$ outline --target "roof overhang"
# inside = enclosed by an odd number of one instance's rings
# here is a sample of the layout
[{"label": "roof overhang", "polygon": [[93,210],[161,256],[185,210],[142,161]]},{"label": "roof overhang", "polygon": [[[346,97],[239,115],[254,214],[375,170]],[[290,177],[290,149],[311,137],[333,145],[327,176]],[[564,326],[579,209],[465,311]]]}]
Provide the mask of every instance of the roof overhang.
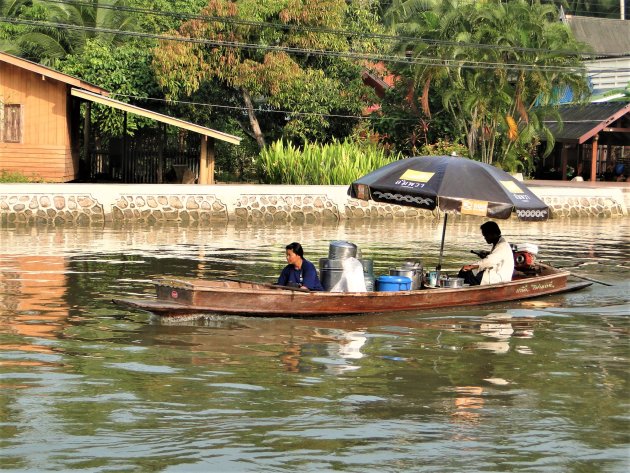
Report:
[{"label": "roof overhang", "polygon": [[585,142],[590,139],[601,131],[609,127],[609,125],[617,120],[624,115],[630,112],[630,103],[612,115],[605,120],[601,122],[596,126],[578,138],[578,143],[581,144]]},{"label": "roof overhang", "polygon": [[185,121],[139,107],[84,90],[72,88],[71,95],[89,101],[148,118],[184,129],[236,145],[240,144],[242,138]]},{"label": "roof overhang", "polygon": [[579,145],[587,142],[599,135],[599,139],[609,144],[616,144],[617,142],[630,143],[630,129],[627,124],[630,117],[630,103],[616,102],[601,102],[599,103],[590,103],[585,105],[569,104],[561,105],[559,109],[561,120],[549,119],[544,120],[545,125],[549,128],[557,143],[572,144]]},{"label": "roof overhang", "polygon": [[108,92],[100,87],[72,76],[22,58],[6,53],[0,51],[0,61],[29,71],[42,77],[52,79],[75,87],[79,87],[99,94],[108,95]]}]

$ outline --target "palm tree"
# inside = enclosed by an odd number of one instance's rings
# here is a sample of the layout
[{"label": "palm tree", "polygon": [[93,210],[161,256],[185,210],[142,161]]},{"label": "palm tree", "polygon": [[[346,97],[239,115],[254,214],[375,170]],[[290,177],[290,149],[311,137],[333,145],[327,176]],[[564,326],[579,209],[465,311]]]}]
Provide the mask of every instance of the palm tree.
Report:
[{"label": "palm tree", "polygon": [[[54,3],[38,0],[0,0],[0,10],[5,16],[21,20],[27,20],[52,24],[51,26],[29,24],[23,25],[13,39],[14,51],[18,51],[21,55],[46,64],[57,58],[62,58],[69,54],[79,53],[91,39],[96,39],[102,44],[114,46],[124,43],[126,39],[125,31],[133,30],[136,23],[134,16],[119,8],[127,5],[127,0],[114,0],[104,1],[94,0],[78,3]],[[62,25],[70,25],[78,28],[68,28]],[[116,31],[121,33],[111,33]]]},{"label": "palm tree", "polygon": [[[579,54],[565,51],[580,51],[580,46],[572,37],[567,28],[557,21],[557,10],[551,5],[543,5],[537,2],[515,1],[496,5],[492,8],[481,10],[477,21],[484,25],[476,34],[476,42],[498,44],[508,46],[495,60],[508,64],[518,64],[513,69],[502,68],[500,94],[511,98],[500,112],[503,118],[497,117],[497,126],[492,132],[492,140],[497,139],[499,143],[495,157],[501,162],[513,159],[513,153],[522,152],[540,135],[551,136],[542,118],[552,112],[559,101],[559,96],[569,87],[578,99],[583,97],[588,90]],[[547,141],[549,151],[553,143],[552,139]],[[487,159],[494,159],[491,154]]]},{"label": "palm tree", "polygon": [[511,162],[515,152],[521,153],[539,135],[547,134],[539,115],[544,109],[556,105],[558,92],[571,86],[575,94],[580,95],[587,91],[585,78],[578,54],[568,54],[567,50],[578,51],[579,47],[568,31],[557,19],[556,7],[526,0],[473,2],[444,1],[435,3],[431,12],[410,8],[425,2],[410,0],[398,6],[405,34],[414,33],[421,38],[440,41],[429,46],[416,46],[413,53],[416,58],[423,59],[427,53],[434,58],[442,60],[444,64],[418,65],[411,67],[410,75],[417,86],[419,96],[427,97],[427,86],[441,92],[443,108],[449,113],[465,139],[470,156],[485,162]]},{"label": "palm tree", "polygon": [[[17,43],[13,38],[24,29],[9,23],[0,24],[0,51],[6,52],[11,54],[18,55],[21,51]],[[18,17],[24,6],[30,3],[30,0],[0,0],[0,15],[5,18],[14,18]]]}]

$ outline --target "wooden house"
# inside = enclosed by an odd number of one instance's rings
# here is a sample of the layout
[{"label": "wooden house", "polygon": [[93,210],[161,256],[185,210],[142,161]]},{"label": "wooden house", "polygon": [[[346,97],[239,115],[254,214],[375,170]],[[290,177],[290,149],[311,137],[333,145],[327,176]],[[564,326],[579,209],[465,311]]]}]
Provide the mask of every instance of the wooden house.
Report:
[{"label": "wooden house", "polygon": [[73,180],[78,176],[79,142],[76,135],[79,130],[79,117],[78,102],[70,97],[70,88],[75,87],[107,96],[107,91],[86,82],[32,62],[0,52],[0,170],[18,172],[28,177],[40,178],[52,182],[64,182]]},{"label": "wooden house", "polygon": [[[79,179],[79,156],[81,151],[80,120],[80,107],[82,103],[97,103],[123,111],[147,117],[157,121],[201,135],[201,144],[197,179],[199,183],[213,183],[214,159],[214,139],[239,145],[241,138],[112,99],[106,90],[82,80],[30,61],[0,52],[0,171],[18,172],[28,177],[49,182],[67,182]],[[89,143],[89,139],[83,139],[83,143]],[[82,132],[89,134],[89,129]],[[89,157],[89,149],[85,152]]]}]

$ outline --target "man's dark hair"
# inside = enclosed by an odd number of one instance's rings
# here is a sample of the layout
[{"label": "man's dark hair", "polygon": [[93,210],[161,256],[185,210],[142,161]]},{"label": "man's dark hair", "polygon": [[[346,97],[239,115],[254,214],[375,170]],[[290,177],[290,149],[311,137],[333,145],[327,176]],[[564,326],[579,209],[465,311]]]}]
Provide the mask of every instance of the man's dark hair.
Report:
[{"label": "man's dark hair", "polygon": [[297,256],[303,257],[304,252],[302,247],[300,243],[296,242],[292,242],[285,247],[285,250],[292,250],[294,254],[299,255]]},{"label": "man's dark hair", "polygon": [[482,233],[486,234],[490,234],[498,236],[501,236],[501,231],[497,223],[493,221],[488,221],[481,225],[481,229]]}]

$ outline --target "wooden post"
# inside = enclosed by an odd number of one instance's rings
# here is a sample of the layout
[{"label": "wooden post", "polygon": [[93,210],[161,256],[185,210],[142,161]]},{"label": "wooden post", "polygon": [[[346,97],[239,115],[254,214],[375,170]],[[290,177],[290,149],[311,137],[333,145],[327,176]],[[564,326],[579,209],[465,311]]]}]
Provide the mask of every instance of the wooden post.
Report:
[{"label": "wooden post", "polygon": [[[127,169],[126,175],[127,176],[123,175],[123,182],[128,183],[134,182],[134,178],[133,174],[130,160],[128,159],[129,155],[127,147],[128,145],[127,137],[128,117],[127,111],[124,111],[123,114],[124,121],[123,122],[122,155],[123,169]],[[111,174],[111,160],[109,170]]]},{"label": "wooden post", "polygon": [[93,162],[90,147],[90,135],[91,113],[91,102],[87,101],[86,106],[84,118],[83,131],[83,139],[84,155],[86,170],[86,176],[81,176],[87,180],[87,181],[91,181],[92,179]]},{"label": "wooden post", "polygon": [[597,134],[593,137],[592,144],[591,167],[591,172],[590,181],[594,183],[597,179],[597,166],[598,144],[598,136]]},{"label": "wooden post", "polygon": [[204,135],[201,136],[200,153],[200,158],[199,173],[198,184],[208,184],[207,177],[208,179],[207,170],[207,144],[208,138]]},{"label": "wooden post", "polygon": [[164,153],[166,133],[166,124],[162,123],[159,129],[158,148],[158,157],[156,175],[155,177],[158,184],[163,184],[164,168]]},{"label": "wooden post", "polygon": [[567,180],[567,176],[568,150],[568,145],[564,144],[562,147],[561,154],[561,164],[562,180]]},{"label": "wooden post", "polygon": [[202,136],[201,139],[200,164],[199,169],[199,177],[198,184],[214,184],[215,158],[215,140],[206,136]]},{"label": "wooden post", "polygon": [[214,176],[215,170],[215,158],[216,154],[215,147],[215,139],[206,137],[207,145],[207,180],[208,184],[215,184]]}]

